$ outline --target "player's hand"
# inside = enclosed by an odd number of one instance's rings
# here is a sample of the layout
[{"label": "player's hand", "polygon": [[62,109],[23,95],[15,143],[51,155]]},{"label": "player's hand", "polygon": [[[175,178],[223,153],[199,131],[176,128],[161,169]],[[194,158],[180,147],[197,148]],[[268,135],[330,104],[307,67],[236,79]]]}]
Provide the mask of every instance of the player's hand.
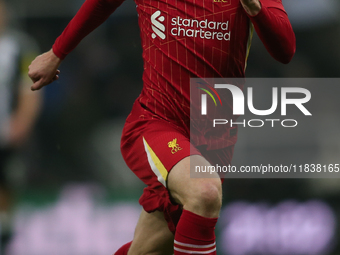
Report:
[{"label": "player's hand", "polygon": [[34,84],[31,86],[31,90],[38,90],[47,85],[60,78],[59,77],[60,71],[59,72],[58,68],[62,60],[57,57],[53,52],[51,48],[51,50],[41,55],[40,55],[34,59],[29,67],[28,77],[29,76],[30,77]]},{"label": "player's hand", "polygon": [[259,0],[240,0],[241,3],[246,12],[251,16],[255,16],[256,15],[260,12],[261,8],[261,2],[260,4]]}]

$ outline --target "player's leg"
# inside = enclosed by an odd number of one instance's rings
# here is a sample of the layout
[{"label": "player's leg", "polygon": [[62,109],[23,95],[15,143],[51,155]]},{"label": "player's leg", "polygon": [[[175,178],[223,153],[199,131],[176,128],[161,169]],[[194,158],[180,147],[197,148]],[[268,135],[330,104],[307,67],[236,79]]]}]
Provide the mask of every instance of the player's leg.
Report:
[{"label": "player's leg", "polygon": [[153,255],[173,255],[174,234],[169,230],[168,225],[164,218],[164,213],[157,211],[149,213],[143,210],[141,214],[138,222],[136,228],[133,241],[128,253],[128,255],[135,255],[144,254]]},{"label": "player's leg", "polygon": [[[186,157],[173,167],[169,175],[168,183],[170,191],[174,198],[178,203],[183,204],[184,210],[177,226],[175,237],[176,239],[175,250],[175,254],[182,254],[181,251],[185,253],[196,251],[201,251],[205,254],[215,254],[215,240],[214,229],[221,205],[222,194],[221,189],[221,181],[217,175],[212,178],[210,174],[205,178],[190,178],[190,160],[192,165],[209,166],[209,162],[201,156],[195,155],[194,156]],[[148,213],[143,210],[137,225],[133,241],[131,246],[126,246],[115,254],[118,255],[160,254],[161,255],[173,254],[174,250],[174,234],[169,230],[168,225],[164,218],[164,214],[158,211],[152,213]],[[128,253],[126,253],[129,247]]]},{"label": "player's leg", "polygon": [[122,246],[114,255],[132,255],[143,254],[164,255],[173,254],[173,249],[174,237],[173,233],[169,229],[167,223],[164,218],[164,213],[157,211],[148,214],[145,210],[142,210],[140,217],[135,230],[133,241]]},{"label": "player's leg", "polygon": [[[173,167],[170,172],[168,182],[169,188],[174,195],[173,197],[176,201],[184,206],[184,211],[177,226],[176,235],[177,241],[175,254],[179,254],[178,249],[184,248],[184,250],[190,249],[194,251],[212,252],[206,254],[212,254],[215,250],[215,240],[214,229],[221,205],[222,194],[221,189],[221,181],[217,175],[213,179],[209,173],[209,178],[190,178],[190,160],[193,164],[198,164],[201,166],[210,166],[209,162],[201,156],[195,155],[183,159]],[[174,253],[174,234],[168,229],[168,224],[164,218],[164,213],[157,211],[150,213],[143,210],[137,224],[132,244],[124,247],[115,253],[115,255],[146,255],[165,255]],[[191,245],[195,247],[183,247],[178,243],[185,243]]]},{"label": "player's leg", "polygon": [[183,159],[173,167],[169,174],[168,181],[168,188],[172,197],[175,201],[183,206],[183,212],[177,225],[174,244],[174,255],[191,254],[207,254],[209,255],[216,254],[215,233],[215,227],[222,203],[222,192],[221,181],[217,173],[213,179],[211,173],[202,173],[202,178],[190,178],[190,166],[193,167],[196,165],[203,166],[210,166],[210,164],[206,159],[199,155],[193,155]]},{"label": "player's leg", "polygon": [[[151,120],[149,121],[133,121],[127,122],[123,131],[121,148],[122,154],[128,166],[147,186],[144,190],[139,202],[143,207],[135,232],[133,240],[131,244],[124,244],[114,255],[137,255],[156,254],[163,255],[173,254],[174,234],[170,231],[175,231],[176,220],[172,221],[172,216],[177,215],[176,219],[178,220],[181,210],[177,214],[178,205],[173,205],[170,200],[169,193],[166,187],[166,181],[168,173],[174,164],[181,160],[185,156],[180,156],[184,149],[173,155],[167,143],[177,137],[180,142],[183,135],[179,134],[177,129],[171,126],[168,122]],[[169,221],[171,221],[171,228],[169,229]],[[166,156],[163,151],[167,152]],[[172,156],[170,159],[169,154]]]},{"label": "player's leg", "polygon": [[203,157],[199,155],[192,155],[192,156],[185,158],[173,167],[169,174],[168,181],[168,188],[172,197],[176,203],[183,205],[183,209],[188,210],[202,216],[211,218],[218,217],[222,201],[222,183],[217,173],[200,173],[200,178],[190,178],[190,166],[210,166],[211,164]]},{"label": "player's leg", "polygon": [[[215,240],[214,230],[221,205],[221,182],[219,178],[194,179],[190,177],[190,159],[203,166],[211,165],[201,156],[189,156],[193,154],[200,155],[199,151],[192,146],[186,132],[168,122],[160,120],[151,120],[147,122],[133,121],[127,122],[123,132],[121,148],[123,157],[131,170],[147,185],[139,201],[146,212],[162,211],[165,215],[159,219],[164,225],[164,231],[168,231],[167,226],[173,234],[176,229],[175,238],[176,245],[183,243],[196,250],[201,254],[214,254],[215,248]],[[150,242],[154,246],[160,241],[161,246],[167,246],[161,242],[167,243],[167,235],[163,234],[162,239],[158,241],[157,231],[160,227],[152,228],[156,219],[148,217],[153,214],[146,214],[145,217],[141,217],[138,228],[142,234],[137,231],[128,255],[161,253],[162,249],[153,249],[145,239],[157,238]],[[181,206],[174,204],[170,197],[169,190],[175,201],[183,205],[185,209],[180,218]],[[186,246],[182,249],[175,246],[175,254],[180,254],[178,250],[189,250]]]}]

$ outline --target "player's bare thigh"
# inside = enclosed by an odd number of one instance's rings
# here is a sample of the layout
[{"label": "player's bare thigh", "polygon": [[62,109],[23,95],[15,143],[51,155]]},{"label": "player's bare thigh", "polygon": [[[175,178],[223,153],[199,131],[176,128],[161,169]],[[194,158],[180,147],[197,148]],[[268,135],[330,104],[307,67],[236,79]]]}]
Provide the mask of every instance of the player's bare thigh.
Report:
[{"label": "player's bare thigh", "polygon": [[133,241],[131,246],[128,252],[128,255],[173,255],[174,236],[169,229],[166,221],[162,212],[156,211],[152,213],[148,213],[145,211],[143,209],[136,227]]},{"label": "player's bare thigh", "polygon": [[168,189],[173,200],[179,204],[183,205],[183,209],[190,211],[202,216],[211,218],[218,217],[222,199],[222,183],[217,173],[200,173],[200,178],[190,178],[190,168],[195,168],[195,166],[210,166],[211,164],[203,157],[199,155],[193,155],[183,159],[173,167],[168,176]]},{"label": "player's bare thigh", "polygon": [[[183,159],[172,168],[169,174],[167,182],[170,194],[177,203],[184,205],[184,209],[191,211],[203,216],[210,217],[217,217],[219,210],[213,210],[212,212],[204,210],[204,206],[196,208],[195,204],[202,204],[200,200],[196,203],[191,202],[198,197],[202,197],[202,193],[207,196],[207,200],[214,200],[214,193],[219,200],[221,200],[221,181],[217,174],[214,179],[210,174],[207,174],[206,178],[190,178],[190,161],[192,166],[198,165],[203,166],[210,166],[209,162],[201,156],[197,155],[193,155]],[[130,249],[127,255],[164,255],[173,254],[174,236],[169,229],[166,221],[162,212],[156,211],[152,213],[148,213],[143,210],[136,228],[134,238]],[[203,192],[201,191],[208,188],[207,192]],[[210,203],[207,207],[211,207]]]}]

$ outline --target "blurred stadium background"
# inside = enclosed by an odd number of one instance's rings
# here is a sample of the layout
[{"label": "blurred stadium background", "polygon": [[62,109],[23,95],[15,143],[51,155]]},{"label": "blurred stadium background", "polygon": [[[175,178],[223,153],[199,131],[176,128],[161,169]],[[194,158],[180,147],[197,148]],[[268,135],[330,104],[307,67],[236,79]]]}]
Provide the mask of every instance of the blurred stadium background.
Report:
[{"label": "blurred stadium background", "polygon": [[[144,186],[127,168],[119,152],[120,136],[124,121],[142,87],[141,79],[143,68],[139,32],[134,1],[127,0],[106,23],[85,39],[61,66],[61,79],[43,90],[43,107],[31,137],[25,145],[12,156],[6,167],[14,200],[11,216],[12,233],[3,255],[98,255],[111,254],[124,243],[132,239],[133,231],[141,209],[137,201]],[[218,244],[219,254],[283,254],[340,254],[339,230],[340,210],[340,179],[231,179],[224,182],[224,205],[218,225]],[[288,66],[275,63],[255,35],[248,63],[247,77],[339,77],[340,43],[340,5],[338,1],[328,0],[283,0],[297,36],[297,52],[292,62]],[[25,32],[37,41],[41,52],[47,51],[81,5],[84,0],[29,0],[9,0],[11,26]],[[331,104],[327,127],[326,134],[321,126],[313,126],[310,131],[315,133],[314,140],[301,140],[299,146],[285,145],[293,155],[303,155],[330,163],[340,163],[339,104]],[[280,148],[280,144],[268,143],[265,137],[249,137],[245,135],[236,147],[234,160],[248,165],[259,155],[267,155]],[[329,91],[330,95],[340,91],[336,91]],[[279,157],[273,162],[281,162]]]}]

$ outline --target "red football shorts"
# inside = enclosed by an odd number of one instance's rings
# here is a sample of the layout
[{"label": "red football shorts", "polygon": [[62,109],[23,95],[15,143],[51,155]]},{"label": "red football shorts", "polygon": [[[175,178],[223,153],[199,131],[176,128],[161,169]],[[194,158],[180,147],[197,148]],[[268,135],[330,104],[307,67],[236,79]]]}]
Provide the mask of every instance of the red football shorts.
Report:
[{"label": "red football shorts", "polygon": [[205,156],[205,151],[195,148],[190,142],[189,134],[182,128],[163,119],[142,118],[131,118],[131,114],[124,127],[122,136],[121,147],[122,155],[128,166],[147,186],[144,190],[139,202],[143,207],[146,212],[152,212],[157,210],[163,212],[166,220],[171,231],[175,232],[176,226],[182,211],[181,206],[173,202],[170,197],[167,187],[167,177],[173,166],[183,159],[191,155],[203,155],[211,164],[230,165],[233,152],[233,146],[220,150],[213,154],[209,151],[209,156]]}]

